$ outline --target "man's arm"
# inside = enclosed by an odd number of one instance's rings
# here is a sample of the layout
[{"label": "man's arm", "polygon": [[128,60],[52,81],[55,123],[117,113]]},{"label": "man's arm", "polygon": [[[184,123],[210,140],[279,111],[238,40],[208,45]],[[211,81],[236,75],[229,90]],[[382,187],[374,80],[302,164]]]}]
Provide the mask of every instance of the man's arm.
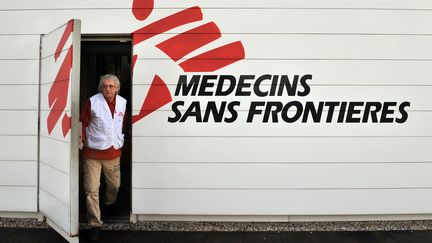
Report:
[{"label": "man's arm", "polygon": [[88,99],[82,108],[80,116],[80,120],[82,124],[82,140],[83,144],[86,144],[86,129],[87,127],[90,123],[91,119],[91,103],[89,99]]}]

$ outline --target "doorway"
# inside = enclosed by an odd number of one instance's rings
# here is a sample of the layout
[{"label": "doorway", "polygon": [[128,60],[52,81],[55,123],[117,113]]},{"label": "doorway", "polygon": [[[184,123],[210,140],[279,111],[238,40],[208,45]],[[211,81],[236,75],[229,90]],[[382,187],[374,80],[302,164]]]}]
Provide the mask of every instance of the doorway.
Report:
[{"label": "doorway", "polygon": [[[87,36],[83,35],[81,42],[80,105],[81,108],[89,97],[97,93],[97,89],[100,77],[105,74],[115,74],[121,81],[120,95],[127,100],[126,117],[125,141],[122,150],[121,163],[121,184],[116,203],[116,211],[104,212],[105,209],[100,199],[102,220],[105,223],[129,222],[131,210],[131,126],[131,78],[131,66],[132,44],[130,36],[114,36],[110,37],[92,36]],[[80,184],[79,202],[80,222],[83,223],[87,222],[86,216],[85,195],[83,187],[83,160],[81,152],[80,155],[80,166],[79,170]],[[101,175],[101,183],[99,195],[103,195],[104,185],[105,185],[103,175]]]}]

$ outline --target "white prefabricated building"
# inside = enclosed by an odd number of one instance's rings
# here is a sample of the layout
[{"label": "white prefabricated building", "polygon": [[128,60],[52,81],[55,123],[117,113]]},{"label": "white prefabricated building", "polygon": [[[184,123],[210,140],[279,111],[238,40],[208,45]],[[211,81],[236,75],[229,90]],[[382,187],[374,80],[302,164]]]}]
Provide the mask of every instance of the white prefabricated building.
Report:
[{"label": "white prefabricated building", "polygon": [[78,181],[80,126],[79,121],[81,73],[84,68],[80,63],[82,43],[92,40],[130,42],[131,83],[129,87],[131,110],[131,218],[139,220],[295,221],[382,219],[432,219],[432,74],[432,2],[425,0],[331,0],[327,1],[305,0],[92,0],[0,1],[0,64],[2,77],[0,81],[0,215],[11,217],[47,217],[50,224],[71,240],[77,240],[78,226]]}]

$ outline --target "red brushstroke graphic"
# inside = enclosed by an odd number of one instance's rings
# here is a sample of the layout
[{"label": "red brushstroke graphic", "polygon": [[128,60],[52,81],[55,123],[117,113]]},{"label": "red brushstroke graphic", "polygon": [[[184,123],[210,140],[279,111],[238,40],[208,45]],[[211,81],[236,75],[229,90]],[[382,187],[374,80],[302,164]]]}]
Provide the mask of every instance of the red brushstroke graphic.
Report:
[{"label": "red brushstroke graphic", "polygon": [[132,122],[134,123],[139,120],[145,117],[149,114],[153,112],[166,104],[172,101],[171,95],[166,85],[162,79],[157,75],[155,75],[149,90],[138,115],[134,115],[132,118]]},{"label": "red brushstroke graphic", "polygon": [[[64,59],[56,76],[48,94],[48,103],[50,110],[47,119],[47,124],[48,134],[51,134],[55,126],[58,122],[66,107],[67,103],[69,84],[71,69],[72,69],[73,49],[72,44],[68,50]],[[67,24],[54,53],[54,59],[56,63],[65,47],[66,43],[73,31],[73,25],[74,21],[70,20]],[[62,120],[62,129],[63,135],[65,138],[71,127],[71,119],[66,113]]]},{"label": "red brushstroke graphic", "polygon": [[202,20],[203,16],[200,7],[192,7],[171,15],[152,23],[140,29],[133,32],[133,45],[136,45],[143,41],[144,41],[152,37],[170,30],[183,25],[194,22]]},{"label": "red brushstroke graphic", "polygon": [[60,40],[55,51],[54,56],[56,62],[65,45],[67,41],[73,30],[73,20],[70,20],[67,24],[67,25]]},{"label": "red brushstroke graphic", "polygon": [[[210,22],[176,35],[155,45],[176,63],[186,56],[191,53],[198,50],[206,45],[215,41],[221,37],[221,33],[216,23]],[[245,51],[242,43],[238,41],[225,45],[221,46],[197,55],[178,64],[185,72],[213,72],[245,58]],[[203,15],[201,10],[198,6],[194,6],[170,15],[147,25],[133,32],[133,44],[134,46],[155,36],[181,26],[203,20]],[[145,98],[140,111],[138,115],[133,116],[132,122],[135,123],[173,100],[168,88],[163,80],[156,74],[150,88]],[[134,0],[132,11],[135,17],[139,20],[148,17],[149,12],[138,13],[138,6],[147,4],[153,8],[153,2],[150,2]],[[139,53],[132,57],[132,68],[134,69]]]},{"label": "red brushstroke graphic", "polygon": [[71,117],[70,117],[66,114],[65,114],[62,120],[62,128],[63,136],[66,137],[66,136],[69,131],[71,127]]},{"label": "red brushstroke graphic", "polygon": [[245,58],[245,52],[243,46],[241,42],[234,42],[201,54],[191,58],[179,64],[185,72],[212,72],[222,68]]},{"label": "red brushstroke graphic", "polygon": [[177,61],[193,51],[198,49],[220,38],[221,34],[219,29],[215,23],[211,22],[188,31],[184,32],[173,37],[155,46],[168,55],[173,61]]},{"label": "red brushstroke graphic", "polygon": [[73,49],[74,48],[70,47],[62,64],[57,74],[53,84],[49,92],[48,96],[48,100],[49,106],[51,110],[49,114],[47,119],[47,123],[48,133],[50,134],[57,123],[61,115],[64,111],[66,107],[67,101],[68,91],[69,85],[70,73],[72,66],[72,57]]},{"label": "red brushstroke graphic", "polygon": [[135,65],[138,57],[138,55],[133,55],[132,59],[131,63],[132,61],[131,67],[133,72],[133,70]]},{"label": "red brushstroke graphic", "polygon": [[132,8],[132,12],[136,19],[141,20],[141,21],[146,19],[151,13],[154,7],[154,0],[134,0],[133,3]]}]

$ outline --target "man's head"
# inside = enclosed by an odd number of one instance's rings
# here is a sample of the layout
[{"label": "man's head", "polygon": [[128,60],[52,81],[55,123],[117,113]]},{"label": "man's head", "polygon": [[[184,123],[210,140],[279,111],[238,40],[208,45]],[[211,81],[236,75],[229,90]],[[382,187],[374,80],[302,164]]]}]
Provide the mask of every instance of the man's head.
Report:
[{"label": "man's head", "polygon": [[116,75],[109,74],[101,76],[100,81],[98,87],[99,92],[103,93],[104,96],[106,100],[112,101],[120,90],[120,82]]}]

